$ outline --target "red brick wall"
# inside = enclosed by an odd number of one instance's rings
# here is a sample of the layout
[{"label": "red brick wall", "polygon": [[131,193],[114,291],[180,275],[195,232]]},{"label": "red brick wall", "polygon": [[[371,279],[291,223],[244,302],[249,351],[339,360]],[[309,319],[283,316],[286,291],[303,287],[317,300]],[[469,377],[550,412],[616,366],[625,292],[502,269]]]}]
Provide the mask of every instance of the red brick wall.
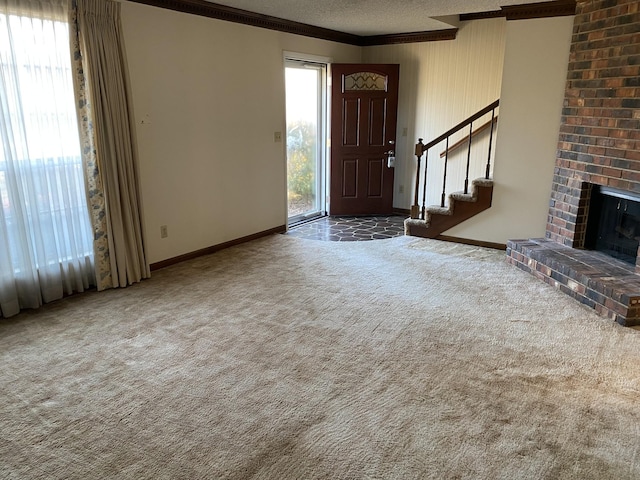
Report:
[{"label": "red brick wall", "polygon": [[567,83],[546,235],[551,240],[573,247],[583,247],[587,211],[590,192],[589,184],[604,185],[640,194],[640,0],[588,0],[579,2],[575,19]]}]

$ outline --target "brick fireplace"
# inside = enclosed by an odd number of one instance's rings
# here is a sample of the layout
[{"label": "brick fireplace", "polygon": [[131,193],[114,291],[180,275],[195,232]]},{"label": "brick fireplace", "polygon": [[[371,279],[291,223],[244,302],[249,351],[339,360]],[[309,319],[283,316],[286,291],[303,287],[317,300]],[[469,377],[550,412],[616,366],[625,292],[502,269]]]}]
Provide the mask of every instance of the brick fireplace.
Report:
[{"label": "brick fireplace", "polygon": [[[640,325],[640,259],[635,237],[640,237],[640,226],[634,226],[634,201],[640,201],[640,13],[638,0],[587,0],[578,2],[574,26],[562,120],[545,239],[510,240],[507,249],[509,262],[525,270],[624,325]],[[595,198],[603,192],[617,200],[607,201],[619,209],[624,207],[626,216],[616,228],[627,252],[624,256],[605,251],[594,251],[594,209],[600,209],[600,201]],[[636,249],[634,260],[628,253],[629,248]]]}]

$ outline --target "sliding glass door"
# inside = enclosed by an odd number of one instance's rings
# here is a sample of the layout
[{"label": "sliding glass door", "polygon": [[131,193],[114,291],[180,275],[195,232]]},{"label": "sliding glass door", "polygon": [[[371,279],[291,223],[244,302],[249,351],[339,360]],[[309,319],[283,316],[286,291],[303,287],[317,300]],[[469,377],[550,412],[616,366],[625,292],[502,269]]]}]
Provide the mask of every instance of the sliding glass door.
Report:
[{"label": "sliding glass door", "polygon": [[325,152],[326,96],[325,92],[326,76],[326,64],[293,60],[286,60],[285,66],[286,82],[286,125],[288,204],[288,221],[290,225],[326,214],[325,199]]}]

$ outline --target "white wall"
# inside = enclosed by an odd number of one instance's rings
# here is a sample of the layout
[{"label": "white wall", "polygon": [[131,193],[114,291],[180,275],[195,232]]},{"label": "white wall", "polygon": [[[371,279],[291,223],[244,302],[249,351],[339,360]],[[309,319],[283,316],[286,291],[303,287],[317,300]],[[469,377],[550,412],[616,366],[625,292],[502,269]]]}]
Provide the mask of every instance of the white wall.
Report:
[{"label": "white wall", "polygon": [[[508,238],[544,235],[562,104],[573,17],[515,21],[495,19],[462,23],[457,40],[451,41],[361,48],[231,23],[123,1],[122,12],[140,156],[141,183],[149,259],[152,263],[286,224],[286,160],[284,143],[274,143],[273,132],[285,130],[285,99],[283,50],[333,58],[334,62],[400,63],[400,96],[394,207],[409,208],[412,203],[415,177],[414,145],[417,137],[432,138],[494,100],[501,97],[499,136],[496,145],[494,207],[445,233],[459,237],[504,243]],[[160,225],[168,225],[169,238],[160,239]],[[439,198],[439,189],[429,187],[433,198]]]},{"label": "white wall", "polygon": [[493,203],[490,209],[444,233],[453,236],[477,240],[504,243],[509,239],[543,237],[545,232],[563,102],[573,21],[573,16],[555,18],[512,21],[507,22],[506,43],[501,96],[499,128],[496,146]]},{"label": "white wall", "polygon": [[[122,18],[132,91],[140,160],[141,184],[149,260],[152,263],[286,224],[286,160],[284,143],[274,143],[274,131],[285,132],[285,95],[283,50],[330,57],[337,62],[361,62],[361,48],[201,17],[134,3],[122,2]],[[168,225],[168,238],[160,239],[160,225]]]},{"label": "white wall", "polygon": [[[370,47],[364,48],[363,61],[374,63],[400,63],[400,80],[394,199],[394,207],[408,209],[413,202],[416,162],[414,152],[414,146],[420,136],[426,143],[499,98],[502,78],[502,64],[504,57],[506,21],[503,17],[480,21],[462,22],[456,40],[446,41]],[[438,155],[445,148],[443,143],[430,154],[429,166],[427,204],[433,204],[440,201],[443,162]],[[466,151],[463,159],[451,158],[448,179],[454,179],[457,173],[466,166]],[[488,135],[477,137],[478,142],[486,141]],[[461,190],[461,184],[449,190]],[[481,163],[486,165],[486,155]],[[402,135],[406,127],[407,135]]]}]

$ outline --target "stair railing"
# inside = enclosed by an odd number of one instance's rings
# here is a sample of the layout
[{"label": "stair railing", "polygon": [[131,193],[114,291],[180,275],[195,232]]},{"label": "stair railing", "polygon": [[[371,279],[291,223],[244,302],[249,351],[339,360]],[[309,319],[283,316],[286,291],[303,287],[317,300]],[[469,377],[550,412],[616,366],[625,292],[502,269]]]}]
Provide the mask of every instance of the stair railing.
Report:
[{"label": "stair railing", "polygon": [[[444,164],[443,187],[440,206],[445,207],[447,174],[448,157],[450,149],[449,144],[449,138],[456,133],[469,125],[469,133],[467,137],[468,148],[467,149],[467,160],[464,184],[464,193],[469,194],[469,180],[472,140],[475,135],[486,128],[485,124],[475,131],[473,129],[473,122],[491,112],[490,131],[487,161],[485,172],[485,178],[489,180],[491,164],[491,155],[493,135],[495,124],[497,120],[496,110],[499,105],[499,100],[496,101],[474,114],[430,142],[423,144],[423,139],[419,138],[415,148],[415,154],[417,158],[417,164],[416,179],[414,195],[414,203],[411,208],[411,218],[425,220],[426,218],[426,211],[428,156],[429,150],[437,145],[444,140],[446,140],[446,147],[444,151]],[[422,158],[425,152],[427,153],[425,158],[424,167],[422,201],[422,205],[420,208],[419,199],[419,192]],[[452,149],[460,145],[460,141],[450,148]]]}]

